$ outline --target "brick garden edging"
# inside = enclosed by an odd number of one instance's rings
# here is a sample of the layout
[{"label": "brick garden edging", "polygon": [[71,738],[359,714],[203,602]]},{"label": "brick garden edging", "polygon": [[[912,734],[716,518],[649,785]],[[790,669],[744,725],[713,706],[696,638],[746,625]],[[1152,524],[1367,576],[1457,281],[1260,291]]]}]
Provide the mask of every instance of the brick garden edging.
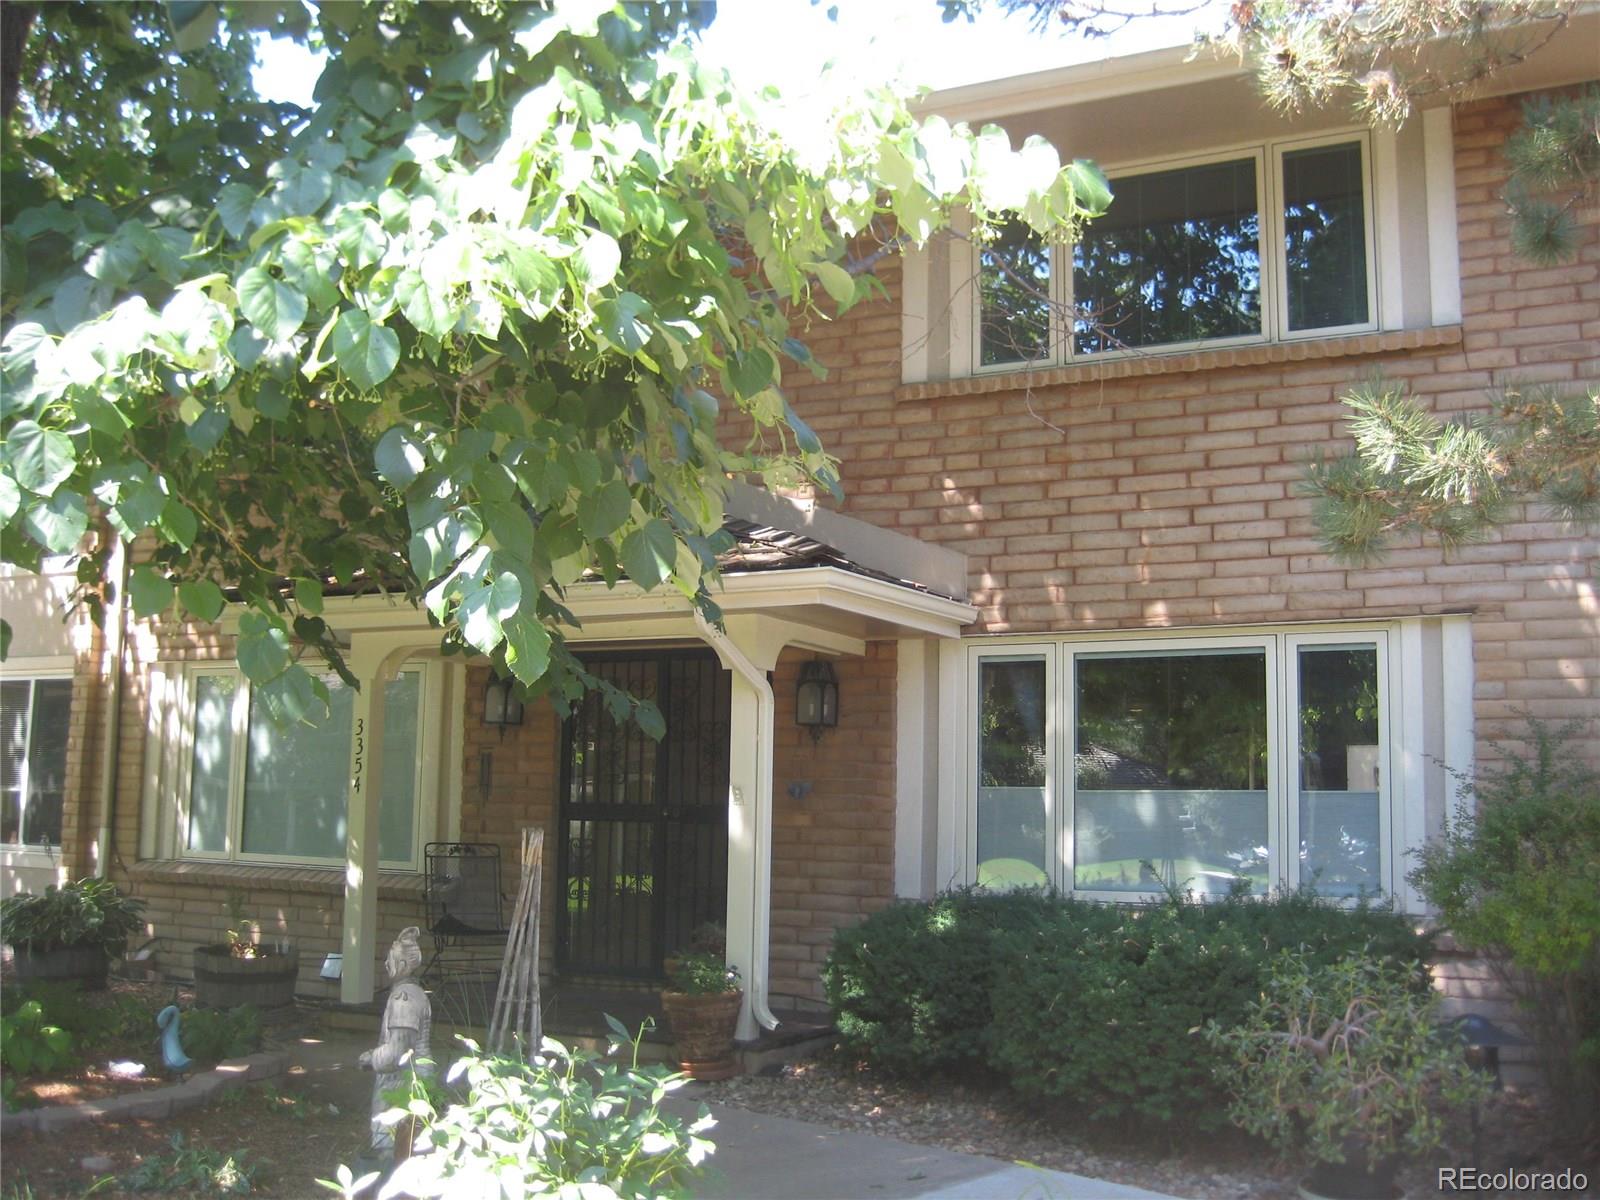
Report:
[{"label": "brick garden edging", "polygon": [[224,1092],[251,1082],[269,1079],[283,1074],[290,1061],[289,1051],[263,1051],[246,1057],[224,1061],[211,1071],[197,1074],[184,1082],[167,1087],[68,1106],[50,1107],[5,1114],[4,1123],[7,1133],[21,1131],[58,1132],[86,1123],[110,1123],[135,1119],[161,1119],[210,1102]]}]

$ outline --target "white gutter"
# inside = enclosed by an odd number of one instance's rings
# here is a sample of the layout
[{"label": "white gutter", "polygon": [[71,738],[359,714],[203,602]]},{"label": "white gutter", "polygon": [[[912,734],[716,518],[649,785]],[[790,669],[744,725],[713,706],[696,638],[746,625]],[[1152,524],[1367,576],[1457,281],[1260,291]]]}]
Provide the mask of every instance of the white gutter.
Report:
[{"label": "white gutter", "polygon": [[771,832],[773,802],[773,734],[775,715],[775,697],[767,677],[724,632],[711,625],[697,607],[693,616],[703,639],[718,652],[720,658],[749,683],[757,697],[756,792],[752,815],[754,842],[754,883],[752,899],[752,929],[747,990],[752,1016],[764,1029],[775,1030],[780,1023],[771,1011],[767,1000],[770,938]]},{"label": "white gutter", "polygon": [[108,707],[103,724],[104,730],[99,773],[100,819],[96,837],[94,875],[101,879],[108,875],[115,802],[126,617],[124,600],[128,575],[127,546],[115,533],[109,566],[115,589],[103,618],[106,640],[105,660],[110,664],[111,677],[106,691]]},{"label": "white gutter", "polygon": [[949,119],[972,122],[1126,96],[1247,74],[1247,68],[1237,60],[1214,54],[1196,55],[1192,42],[1184,44],[933,91],[918,99],[911,107],[919,117],[937,113]]}]

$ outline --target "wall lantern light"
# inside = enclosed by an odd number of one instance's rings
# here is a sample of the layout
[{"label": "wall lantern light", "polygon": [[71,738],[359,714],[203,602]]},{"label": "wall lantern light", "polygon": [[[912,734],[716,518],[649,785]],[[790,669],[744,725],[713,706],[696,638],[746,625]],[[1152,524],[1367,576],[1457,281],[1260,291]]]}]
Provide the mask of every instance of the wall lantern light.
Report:
[{"label": "wall lantern light", "polygon": [[795,718],[798,725],[809,729],[814,742],[819,742],[823,729],[837,727],[839,691],[835,674],[830,664],[820,658],[803,663],[797,685]]},{"label": "wall lantern light", "polygon": [[499,728],[502,739],[507,726],[521,726],[524,713],[524,704],[515,692],[514,680],[507,678],[501,678],[491,675],[485,690],[483,718],[485,725]]}]

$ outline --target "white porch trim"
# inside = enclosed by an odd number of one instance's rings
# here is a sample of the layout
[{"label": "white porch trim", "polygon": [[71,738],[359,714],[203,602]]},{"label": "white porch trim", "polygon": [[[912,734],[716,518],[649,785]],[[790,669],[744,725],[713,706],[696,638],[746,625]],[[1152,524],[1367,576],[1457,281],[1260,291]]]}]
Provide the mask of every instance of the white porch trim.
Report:
[{"label": "white porch trim", "polygon": [[[725,615],[721,629],[709,624],[683,595],[661,589],[648,593],[625,580],[614,587],[592,581],[569,587],[565,602],[582,625],[563,631],[575,646],[654,641],[700,641],[709,645],[732,675],[727,928],[729,961],[739,967],[747,993],[737,1036],[750,1041],[777,1024],[768,1003],[772,807],[775,703],[766,676],[784,649],[794,647],[829,656],[864,656],[870,641],[893,640],[904,646],[929,638],[954,640],[977,615],[972,605],[830,566],[723,575],[717,600]],[[387,595],[327,600],[325,620],[352,641],[347,661],[362,683],[353,714],[340,995],[345,1003],[369,1002],[375,992],[377,953],[377,831],[384,687],[408,658],[436,648],[436,635],[421,612]],[[444,743],[460,748],[459,728]]]}]

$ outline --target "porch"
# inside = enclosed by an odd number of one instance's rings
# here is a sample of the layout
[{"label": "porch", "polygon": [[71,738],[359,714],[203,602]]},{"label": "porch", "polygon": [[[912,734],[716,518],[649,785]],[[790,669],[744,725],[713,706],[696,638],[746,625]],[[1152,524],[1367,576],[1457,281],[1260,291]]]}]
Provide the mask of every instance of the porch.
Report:
[{"label": "porch", "polygon": [[[746,516],[729,522],[739,544],[723,565],[720,626],[711,626],[680,596],[585,581],[568,589],[567,604],[582,624],[566,633],[573,648],[625,690],[641,688],[659,699],[669,732],[654,744],[583,709],[564,723],[547,707],[531,706],[519,728],[485,724],[486,664],[462,668],[452,752],[460,755],[460,800],[444,837],[501,845],[507,868],[501,891],[516,893],[513,845],[523,826],[546,828],[541,966],[555,980],[550,1031],[603,1031],[598,1013],[610,1002],[628,1024],[651,1013],[653,993],[634,991],[624,979],[659,987],[660,962],[699,921],[718,921],[725,927],[728,962],[740,970],[745,992],[738,1037],[752,1045],[780,1026],[818,1032],[803,1003],[818,999],[815,970],[833,930],[895,894],[897,762],[926,757],[922,700],[935,640],[956,638],[975,610],[949,595],[965,588],[962,556],[841,517],[744,490],[737,497]],[[342,1003],[368,1004],[381,984],[376,837],[386,688],[366,685],[356,703],[355,728],[366,730],[365,755],[353,746],[351,802],[342,925]],[[409,610],[366,599],[330,619],[350,636],[350,661],[359,678],[378,686],[408,661],[432,652],[434,637]],[[833,662],[841,682],[841,724],[819,746],[793,728],[793,687],[801,665],[815,657]],[[783,991],[810,993],[787,1004]],[[774,881],[775,833],[780,877]]]}]

